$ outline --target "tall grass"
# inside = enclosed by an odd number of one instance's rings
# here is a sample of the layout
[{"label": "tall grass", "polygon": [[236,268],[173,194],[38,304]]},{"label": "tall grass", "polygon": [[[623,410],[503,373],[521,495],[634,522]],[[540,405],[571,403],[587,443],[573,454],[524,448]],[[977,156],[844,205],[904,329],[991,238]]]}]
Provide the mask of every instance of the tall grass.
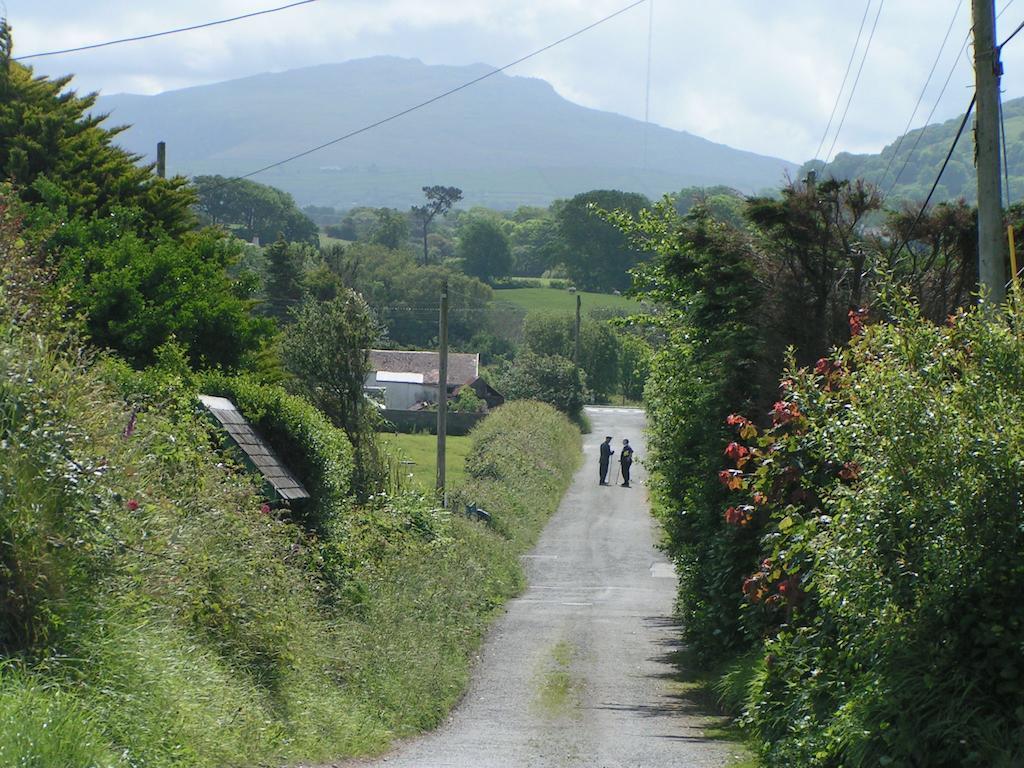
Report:
[{"label": "tall grass", "polygon": [[141,410],[133,423],[124,402],[87,355],[68,350],[68,344],[0,323],[0,765],[198,767],[324,760],[382,750],[392,738],[437,725],[465,687],[470,660],[495,609],[523,584],[517,556],[535,537],[570,481],[579,432],[552,409],[524,402],[504,407],[482,424],[473,438],[470,475],[460,498],[474,498],[496,517],[493,529],[449,513],[419,494],[378,498],[363,507],[344,500],[317,534],[263,509],[254,482],[223,454],[207,420],[190,406],[191,392]]}]

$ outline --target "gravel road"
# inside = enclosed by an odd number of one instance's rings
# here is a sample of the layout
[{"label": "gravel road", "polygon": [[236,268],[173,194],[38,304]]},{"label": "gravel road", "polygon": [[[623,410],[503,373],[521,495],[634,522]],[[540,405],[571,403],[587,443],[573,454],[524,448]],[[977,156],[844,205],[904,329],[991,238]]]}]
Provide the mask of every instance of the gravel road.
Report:
[{"label": "gravel road", "polygon": [[588,408],[594,431],[584,439],[585,462],[534,550],[523,558],[530,586],[522,596],[508,603],[506,614],[495,623],[482,650],[468,693],[447,722],[434,732],[402,744],[383,757],[343,765],[386,768],[662,768],[717,768],[727,764],[736,747],[703,736],[704,716],[683,696],[669,657],[677,647],[678,631],[671,618],[676,584],[672,567],[654,547],[656,528],[650,516],[643,467],[634,464],[633,488],[597,485],[598,444],[610,434],[617,452],[625,436],[643,458],[644,413],[633,409]]}]

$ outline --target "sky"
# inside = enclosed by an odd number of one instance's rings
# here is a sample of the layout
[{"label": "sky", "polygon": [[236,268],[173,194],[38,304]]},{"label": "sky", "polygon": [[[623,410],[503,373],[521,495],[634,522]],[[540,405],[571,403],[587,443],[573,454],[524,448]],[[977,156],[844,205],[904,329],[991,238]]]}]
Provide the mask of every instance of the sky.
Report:
[{"label": "sky", "polygon": [[[903,133],[951,22],[952,32],[912,125],[921,126],[934,107],[933,122],[961,115],[971,95],[970,0],[869,0],[754,0],[649,0],[602,25],[507,71],[511,74],[543,78],[573,102],[690,132],[731,146],[799,162],[834,151],[875,152]],[[75,74],[74,87],[83,92],[147,94],[252,75],[385,54],[417,58],[429,64],[487,64],[499,67],[630,4],[628,0],[319,0],[310,4],[248,20],[156,39],[28,61],[40,75]],[[283,5],[289,0],[91,0],[0,0],[13,31],[16,56],[160,31]],[[1004,48],[1004,98],[1024,97],[1024,32]],[[1024,22],[1024,0],[997,0],[999,40]],[[878,10],[878,23],[842,131],[833,139]],[[863,18],[867,17],[860,43],[830,134],[825,134]],[[948,75],[950,81],[941,100],[938,95]]]}]

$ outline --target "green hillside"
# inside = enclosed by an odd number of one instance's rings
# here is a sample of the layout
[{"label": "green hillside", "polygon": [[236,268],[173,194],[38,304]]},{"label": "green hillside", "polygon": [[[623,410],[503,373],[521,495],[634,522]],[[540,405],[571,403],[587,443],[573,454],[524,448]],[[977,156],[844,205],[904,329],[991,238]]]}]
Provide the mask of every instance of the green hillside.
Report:
[{"label": "green hillside", "polygon": [[498,289],[495,293],[495,301],[504,302],[521,307],[528,312],[533,311],[575,311],[576,296],[580,296],[582,300],[581,306],[584,313],[599,308],[621,309],[628,311],[636,311],[640,308],[637,302],[622,296],[582,291],[572,293],[564,289],[539,287],[531,288]]},{"label": "green hillside", "polygon": [[[342,209],[363,205],[403,208],[419,203],[420,187],[446,183],[463,189],[465,204],[510,209],[522,204],[543,205],[587,189],[626,189],[655,197],[691,185],[726,184],[750,193],[779,186],[796,164],[724,146],[688,133],[581,106],[564,99],[544,80],[500,74],[439,102],[256,178],[292,193],[301,204],[327,205]],[[110,124],[132,126],[116,139],[124,147],[151,159],[158,141],[167,141],[169,172],[189,175],[246,173],[371,123],[489,72],[488,65],[441,66],[393,57],[377,57],[250,77],[150,96],[113,95],[100,98],[96,111],[110,114]]]},{"label": "green hillside", "polygon": [[[810,169],[818,169],[819,175],[840,178],[863,178],[880,186],[884,192],[892,188],[891,197],[897,199],[920,200],[926,196],[942,164],[962,119],[962,115],[945,122],[926,126],[912,131],[888,145],[878,154],[860,154],[840,153],[823,171],[821,161],[810,161],[801,168],[801,177]],[[976,196],[976,184],[973,160],[973,144],[969,131],[965,130],[937,189],[933,200],[951,200],[963,197],[972,203]],[[1011,201],[1024,197],[1024,98],[1005,101],[1004,109]]]}]

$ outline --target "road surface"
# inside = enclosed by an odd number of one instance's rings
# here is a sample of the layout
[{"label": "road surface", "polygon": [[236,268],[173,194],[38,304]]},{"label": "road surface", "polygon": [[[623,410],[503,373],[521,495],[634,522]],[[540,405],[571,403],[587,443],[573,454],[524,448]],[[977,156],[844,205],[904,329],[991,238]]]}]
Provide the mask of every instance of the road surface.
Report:
[{"label": "road surface", "polygon": [[[598,444],[610,434],[617,452],[625,436],[643,458],[643,412],[630,409],[588,408],[594,431],[584,439],[585,463],[533,551],[523,557],[530,585],[524,594],[508,604],[506,614],[492,626],[465,698],[446,723],[432,733],[403,743],[384,757],[344,765],[383,768],[714,768],[727,764],[736,747],[704,737],[705,719],[682,693],[670,660],[679,636],[672,617],[676,583],[671,565],[654,547],[656,529],[650,516],[643,468],[634,463],[633,488],[599,487],[597,473]],[[618,453],[612,458],[614,476]]]}]

